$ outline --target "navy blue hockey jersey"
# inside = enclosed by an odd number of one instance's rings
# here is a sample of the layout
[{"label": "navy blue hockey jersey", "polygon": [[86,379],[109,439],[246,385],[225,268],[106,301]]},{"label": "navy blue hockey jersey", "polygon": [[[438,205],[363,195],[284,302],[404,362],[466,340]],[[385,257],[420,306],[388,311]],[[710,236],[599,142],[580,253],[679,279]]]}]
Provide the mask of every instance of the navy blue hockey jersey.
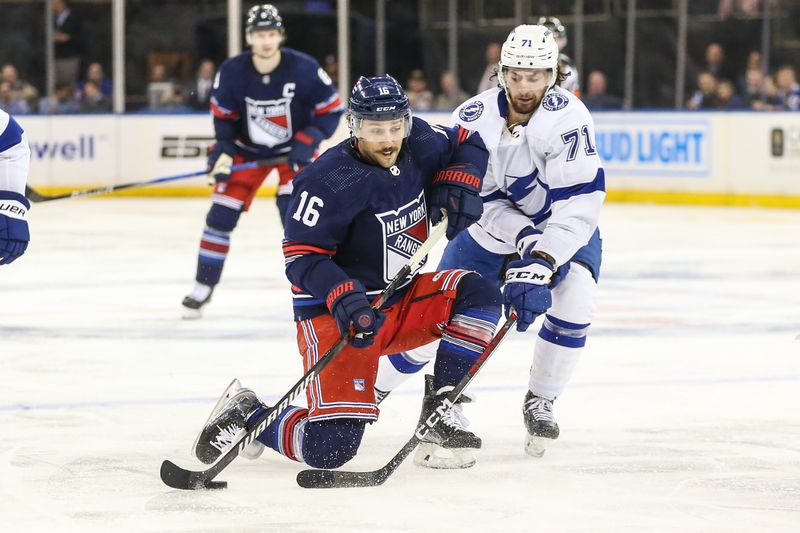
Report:
[{"label": "navy blue hockey jersey", "polygon": [[309,128],[317,128],[323,135],[311,135],[316,138],[326,138],[332,135],[337,126],[344,107],[330,79],[315,59],[308,55],[289,48],[281,48],[281,62],[271,73],[264,75],[257,72],[253,64],[251,51],[244,52],[223,62],[216,76],[210,105],[214,118],[216,138],[222,140],[235,140],[244,155],[261,158],[268,158],[288,153],[293,135]]},{"label": "navy blue hockey jersey", "polygon": [[[410,136],[405,142],[395,165],[388,169],[362,161],[350,139],[324,152],[315,162],[297,175],[285,223],[284,252],[287,276],[292,284],[296,319],[306,319],[326,312],[325,299],[330,289],[345,279],[354,278],[361,281],[370,295],[378,294],[391,280],[428,236],[428,207],[426,197],[435,173],[451,165],[464,165],[463,171],[482,179],[486,171],[488,153],[479,135],[459,127],[432,126],[415,116]],[[394,298],[402,295],[401,289]]]}]

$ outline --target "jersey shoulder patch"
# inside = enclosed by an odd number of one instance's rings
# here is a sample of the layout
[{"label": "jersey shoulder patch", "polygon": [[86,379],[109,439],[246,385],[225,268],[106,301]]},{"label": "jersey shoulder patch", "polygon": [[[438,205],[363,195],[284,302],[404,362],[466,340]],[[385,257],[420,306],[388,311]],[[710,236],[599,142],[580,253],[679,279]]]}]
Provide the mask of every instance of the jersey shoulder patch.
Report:
[{"label": "jersey shoulder patch", "polygon": [[484,110],[484,104],[480,100],[476,100],[466,104],[459,109],[459,118],[466,122],[471,122],[477,120],[482,114]]},{"label": "jersey shoulder patch", "polygon": [[542,107],[549,111],[557,111],[562,109],[566,107],[569,103],[569,99],[568,97],[557,92],[548,92],[544,97],[542,101]]}]

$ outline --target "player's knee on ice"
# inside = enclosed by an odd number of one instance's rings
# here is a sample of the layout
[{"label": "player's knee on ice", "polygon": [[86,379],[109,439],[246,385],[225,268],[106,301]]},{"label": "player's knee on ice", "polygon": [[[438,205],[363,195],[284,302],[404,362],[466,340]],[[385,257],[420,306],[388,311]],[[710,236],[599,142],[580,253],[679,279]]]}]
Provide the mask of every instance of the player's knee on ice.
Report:
[{"label": "player's knee on ice", "polygon": [[228,232],[233,231],[237,224],[241,213],[241,211],[213,203],[207,215],[206,220],[207,226],[215,230]]},{"label": "player's knee on ice", "polygon": [[309,422],[304,429],[302,452],[304,462],[311,467],[330,469],[340,467],[355,457],[365,430],[366,421],[355,419],[342,419],[338,420],[327,420],[316,422]]}]

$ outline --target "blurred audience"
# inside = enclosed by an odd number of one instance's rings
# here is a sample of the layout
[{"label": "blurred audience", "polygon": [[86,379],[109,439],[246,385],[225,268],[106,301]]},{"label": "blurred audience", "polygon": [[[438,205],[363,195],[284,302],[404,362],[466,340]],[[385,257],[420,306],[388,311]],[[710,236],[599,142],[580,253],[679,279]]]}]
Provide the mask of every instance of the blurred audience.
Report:
[{"label": "blurred audience", "polygon": [[55,80],[56,85],[66,83],[76,85],[79,74],[82,55],[84,51],[84,32],[82,23],[73,13],[67,0],[53,0],[53,10],[55,14],[54,26]]},{"label": "blurred audience", "polygon": [[800,83],[798,85],[795,68],[789,65],[783,65],[778,70],[776,74],[776,78],[777,96],[779,108],[786,110],[796,111],[800,110]]},{"label": "blurred audience", "polygon": [[589,110],[613,110],[622,108],[622,99],[616,96],[607,94],[607,79],[605,74],[600,71],[597,70],[590,72],[587,78],[587,86],[586,93],[581,99]]},{"label": "blurred audience", "polygon": [[718,80],[726,79],[731,80],[735,80],[735,75],[727,63],[724,49],[719,43],[713,42],[707,46],[705,53],[706,65],[705,70],[710,73]]},{"label": "blurred audience", "polygon": [[26,100],[20,96],[15,95],[10,82],[6,81],[0,81],[0,109],[12,115],[17,115],[29,113],[29,108]]},{"label": "blurred audience", "polygon": [[740,98],[737,96],[733,82],[727,79],[723,79],[717,83],[714,100],[714,108],[724,110],[736,109],[740,107]]},{"label": "blurred audience", "polygon": [[79,97],[78,104],[80,112],[87,113],[109,113],[112,109],[112,103],[110,98],[103,94],[99,86],[94,81],[87,81],[83,86],[83,91]]},{"label": "blurred audience", "polygon": [[427,111],[432,109],[434,104],[434,95],[427,87],[427,82],[421,69],[414,69],[411,73],[410,77],[406,86],[406,93],[408,97],[411,109],[418,111]]},{"label": "blurred audience", "polygon": [[37,101],[39,94],[38,90],[31,84],[19,78],[18,71],[14,65],[10,64],[5,64],[0,71],[0,81],[9,83],[10,90],[14,99],[22,99],[26,102],[27,112],[31,112],[35,111]]},{"label": "blurred audience", "polygon": [[697,82],[698,89],[692,95],[687,103],[688,109],[713,109],[715,106],[716,93],[718,82],[712,73],[705,71],[698,74]]},{"label": "blurred audience", "polygon": [[93,62],[88,66],[86,74],[86,80],[79,83],[76,90],[78,99],[81,100],[83,96],[85,84],[89,82],[93,83],[107,100],[111,100],[113,96],[113,85],[111,80],[105,77],[104,70],[101,64],[97,62]]},{"label": "blurred audience", "polygon": [[196,77],[192,85],[189,89],[189,103],[192,108],[200,110],[208,110],[212,91],[215,74],[215,66],[212,60],[205,59],[201,62],[197,72]]},{"label": "blurred audience", "polygon": [[325,57],[322,65],[324,70],[328,75],[331,79],[333,85],[336,86],[338,82],[339,65],[335,55],[330,54]]},{"label": "blurred audience", "polygon": [[441,74],[440,81],[441,93],[436,97],[435,104],[435,108],[439,110],[452,110],[471,97],[464,90],[460,88],[458,81],[454,74],[448,71],[446,71]]},{"label": "blurred audience", "polygon": [[147,88],[147,94],[148,108],[152,110],[165,109],[173,107],[177,102],[176,86],[167,76],[166,67],[162,64],[154,64],[150,74],[150,79]]},{"label": "blurred audience", "polygon": [[717,13],[722,18],[726,18],[736,14],[741,14],[752,17],[760,15],[761,9],[761,0],[720,0]]},{"label": "blurred audience", "polygon": [[477,89],[477,93],[480,93],[497,86],[497,80],[495,74],[500,58],[501,48],[501,44],[496,42],[492,42],[487,45],[485,53],[486,63],[485,69],[480,79]]},{"label": "blurred audience", "polygon": [[79,105],[75,98],[75,92],[73,84],[63,82],[56,85],[54,97],[50,98],[46,97],[40,99],[39,106],[40,113],[47,114],[61,114],[76,113],[80,111]]}]

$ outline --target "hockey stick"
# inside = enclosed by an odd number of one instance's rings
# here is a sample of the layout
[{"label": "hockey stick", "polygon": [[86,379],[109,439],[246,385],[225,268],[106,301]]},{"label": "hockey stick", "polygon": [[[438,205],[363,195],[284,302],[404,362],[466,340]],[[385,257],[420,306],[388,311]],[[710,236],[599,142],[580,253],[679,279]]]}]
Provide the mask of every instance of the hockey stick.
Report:
[{"label": "hockey stick", "polygon": [[495,350],[507,333],[517,323],[517,315],[512,311],[511,315],[504,323],[478,359],[474,362],[465,375],[454,388],[436,407],[433,413],[417,427],[414,434],[393,458],[384,466],[378,470],[364,472],[311,469],[300,471],[296,477],[298,485],[304,488],[339,488],[370,487],[382,485],[414,450],[434,426],[440,421],[443,416],[455,403],[489,357]]},{"label": "hockey stick", "polygon": [[[212,481],[221,471],[237,457],[239,453],[259,435],[289,406],[290,402],[302,393],[306,388],[347,344],[348,335],[344,334],[338,340],[335,345],[324,354],[292,387],[274,406],[263,413],[254,421],[252,427],[248,430],[213,464],[205,470],[193,471],[182,468],[168,460],[163,461],[160,471],[161,480],[170,487],[185,490],[226,488],[227,482]],[[422,263],[429,252],[445,233],[447,228],[447,214],[443,211],[441,220],[422,244],[372,304],[374,309],[382,307],[401,285]]]},{"label": "hockey stick", "polygon": [[[148,186],[192,177],[202,176],[209,173],[205,170],[195,172],[163,177],[150,180],[125,183],[126,184],[111,185],[90,189],[74,191],[67,193],[55,195],[45,195],[38,192],[26,185],[25,190],[25,195],[30,201],[35,203],[44,202],[68,198],[79,198],[109,193],[125,189]],[[231,166],[231,171],[235,171],[274,165],[282,163],[288,160],[286,156],[254,161]]]}]

